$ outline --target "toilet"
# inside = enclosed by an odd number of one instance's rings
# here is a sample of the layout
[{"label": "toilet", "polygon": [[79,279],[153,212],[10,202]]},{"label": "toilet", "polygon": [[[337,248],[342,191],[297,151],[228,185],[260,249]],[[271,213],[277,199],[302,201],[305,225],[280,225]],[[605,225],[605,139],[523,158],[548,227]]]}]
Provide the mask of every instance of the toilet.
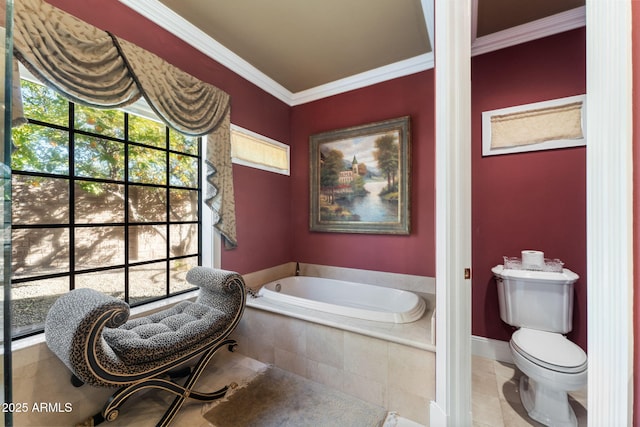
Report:
[{"label": "toilet", "polygon": [[530,417],[539,422],[548,426],[577,426],[576,416],[568,401],[568,392],[581,389],[587,385],[587,354],[578,346],[563,335],[572,330],[573,294],[573,287],[578,275],[567,269],[557,272],[505,268],[502,264],[491,269],[496,278],[501,319],[506,323],[518,328],[513,334],[509,343],[510,350],[515,364],[524,374],[520,380],[519,389],[521,400]]}]

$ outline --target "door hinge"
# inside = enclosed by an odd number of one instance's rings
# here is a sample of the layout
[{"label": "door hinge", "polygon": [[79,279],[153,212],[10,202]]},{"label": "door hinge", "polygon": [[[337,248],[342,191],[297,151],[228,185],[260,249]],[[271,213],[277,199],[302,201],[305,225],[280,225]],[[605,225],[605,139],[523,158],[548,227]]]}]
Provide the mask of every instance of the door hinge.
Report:
[{"label": "door hinge", "polygon": [[464,279],[468,280],[471,279],[471,268],[465,268],[464,271]]}]

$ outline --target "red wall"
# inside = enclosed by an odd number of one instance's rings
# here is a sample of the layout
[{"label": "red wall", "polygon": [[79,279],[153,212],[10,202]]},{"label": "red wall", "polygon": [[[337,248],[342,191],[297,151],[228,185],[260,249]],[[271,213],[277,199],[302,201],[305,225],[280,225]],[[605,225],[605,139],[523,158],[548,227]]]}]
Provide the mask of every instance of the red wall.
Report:
[{"label": "red wall", "polygon": [[[434,137],[434,83],[433,70],[416,74],[298,106],[293,108],[291,140],[292,146],[292,232],[294,236],[292,250],[294,261],[344,267],[429,276],[435,276]],[[412,166],[411,199],[411,233],[407,236],[309,232],[309,164],[309,135],[407,115],[411,116],[411,162]]]},{"label": "red wall", "polygon": [[484,111],[586,93],[585,50],[585,33],[584,28],[472,58],[472,164],[473,172],[472,193],[473,267],[473,335],[508,341],[513,329],[500,320],[496,287],[490,268],[502,262],[502,255],[518,256],[523,249],[543,250],[546,257],[563,259],[566,267],[581,276],[575,287],[574,325],[569,337],[586,350],[586,293],[587,289],[586,266],[586,151],[584,147],[482,157],[481,115]]},{"label": "red wall", "polygon": [[[138,45],[153,53],[203,81],[213,84],[231,95],[233,123],[289,145],[290,107],[135,12],[117,1],[92,0],[48,0],[49,3],[76,16],[81,19]],[[290,187],[288,178],[280,175],[235,165],[234,170],[238,232],[238,249],[222,252],[222,267],[243,273],[247,273],[291,261],[291,247],[287,230],[291,214],[289,205]]]},{"label": "red wall", "polygon": [[[292,261],[428,276],[435,276],[434,139],[434,76],[431,70],[294,107],[289,107],[118,2],[59,0],[49,0],[53,4],[103,29],[108,30],[153,52],[182,69],[230,93],[232,100],[232,121],[236,124],[291,145],[291,177],[234,165],[239,248],[222,252],[223,267],[246,273]],[[473,334],[503,340],[509,340],[511,329],[499,320],[496,289],[489,268],[501,262],[502,255],[517,255],[521,249],[540,249],[551,257],[560,258],[581,277],[576,288],[575,321],[571,338],[586,349],[586,297],[585,148],[578,148],[488,157],[481,157],[481,111],[585,93],[585,32],[581,29],[476,57],[472,59],[473,145]],[[319,233],[309,232],[309,138],[311,134],[379,121],[405,115],[411,116],[412,148],[411,232],[410,236]]]}]

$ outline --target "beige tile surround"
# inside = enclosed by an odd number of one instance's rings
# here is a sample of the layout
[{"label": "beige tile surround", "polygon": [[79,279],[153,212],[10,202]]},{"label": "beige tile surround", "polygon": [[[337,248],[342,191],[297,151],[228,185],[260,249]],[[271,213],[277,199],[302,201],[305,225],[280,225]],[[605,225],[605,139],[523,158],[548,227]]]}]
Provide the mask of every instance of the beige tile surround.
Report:
[{"label": "beige tile surround", "polygon": [[[249,302],[241,323],[234,334],[240,345],[238,351],[247,356],[265,363],[273,364],[281,368],[396,412],[401,416],[424,425],[429,425],[429,402],[435,398],[435,347],[432,339],[431,322],[435,300],[432,295],[435,291],[433,278],[304,264],[300,264],[301,275],[334,278],[420,292],[427,300],[428,310],[422,320],[411,326],[352,320],[302,309],[286,309],[289,315],[282,315],[277,305],[270,305],[259,299]],[[271,271],[265,271],[247,280],[248,285],[257,290],[262,284],[292,274],[295,269],[295,265],[276,274]]]},{"label": "beige tile surround", "polygon": [[[336,279],[399,289],[422,293],[435,294],[435,278],[431,277],[349,268],[328,266],[316,264],[299,263],[299,275]],[[278,266],[243,275],[246,285],[256,291],[263,285],[271,281],[294,275],[296,268],[296,262],[290,262]]]},{"label": "beige tile surround", "polygon": [[427,426],[429,417],[429,402],[435,398],[435,353],[413,347],[366,336],[360,334],[248,307],[239,327],[234,334],[239,343],[238,352],[256,360],[276,366],[346,393],[396,412],[403,417]]},{"label": "beige tile surround", "polygon": [[[28,347],[13,351],[13,403],[26,404],[30,409],[26,411],[14,412],[14,426],[72,426],[99,411],[102,406],[114,390],[87,386],[76,388],[70,382],[70,372],[66,367],[48,348],[45,343],[41,342]],[[71,411],[39,412],[33,410],[33,405],[54,403],[59,403],[62,408],[67,404],[71,405]]]}]

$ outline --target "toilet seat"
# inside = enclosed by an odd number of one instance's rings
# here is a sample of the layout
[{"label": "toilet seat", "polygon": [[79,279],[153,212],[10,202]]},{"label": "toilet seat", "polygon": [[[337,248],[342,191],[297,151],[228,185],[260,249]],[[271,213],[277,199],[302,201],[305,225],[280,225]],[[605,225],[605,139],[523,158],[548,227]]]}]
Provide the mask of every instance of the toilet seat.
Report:
[{"label": "toilet seat", "polygon": [[573,373],[581,373],[587,369],[587,354],[578,346],[559,333],[555,333],[524,328],[521,328],[513,334],[511,341],[514,350],[531,362],[542,367],[558,372],[570,374]]}]

